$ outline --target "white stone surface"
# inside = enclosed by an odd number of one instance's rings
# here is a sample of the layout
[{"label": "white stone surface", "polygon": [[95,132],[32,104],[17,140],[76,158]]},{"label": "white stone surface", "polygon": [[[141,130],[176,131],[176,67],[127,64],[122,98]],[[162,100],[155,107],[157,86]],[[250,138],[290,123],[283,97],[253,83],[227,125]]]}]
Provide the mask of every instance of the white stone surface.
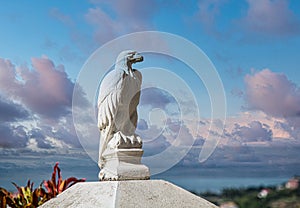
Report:
[{"label": "white stone surface", "polygon": [[136,149],[130,148],[128,149],[106,150],[103,155],[106,159],[105,166],[101,170],[99,174],[99,180],[108,180],[110,181],[115,180],[145,180],[150,179],[150,173],[149,168],[141,163],[141,158],[144,150],[138,148]]},{"label": "white stone surface", "polygon": [[91,182],[78,183],[73,186],[53,199],[47,202],[40,207],[45,208],[66,208],[64,207],[73,208],[91,208],[95,207],[102,208],[218,208],[215,205],[181,188],[163,180],[132,180],[130,181],[113,181]]}]

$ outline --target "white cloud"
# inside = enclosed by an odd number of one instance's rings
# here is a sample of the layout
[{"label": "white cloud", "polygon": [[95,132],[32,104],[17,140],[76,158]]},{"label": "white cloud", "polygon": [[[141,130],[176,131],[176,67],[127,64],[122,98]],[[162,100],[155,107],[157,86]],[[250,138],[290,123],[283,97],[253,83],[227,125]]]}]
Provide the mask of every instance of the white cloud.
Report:
[{"label": "white cloud", "polygon": [[[32,68],[22,67],[17,67],[9,60],[0,58],[0,115],[1,119],[0,130],[0,147],[15,148],[23,148],[28,144],[30,148],[37,150],[35,147],[42,149],[67,147],[69,145],[76,147],[80,147],[73,124],[71,113],[71,107],[74,83],[70,79],[64,70],[62,65],[55,66],[52,60],[44,56],[41,58],[32,58]],[[46,140],[47,137],[55,138],[62,143],[56,142],[54,144],[52,140]],[[79,92],[78,96],[84,101],[84,98]],[[87,104],[83,102],[80,104],[84,105]]]},{"label": "white cloud", "polygon": [[31,70],[26,67],[19,68],[14,66],[9,60],[0,59],[0,91],[9,97],[20,101],[29,109],[35,113],[47,117],[58,118],[71,112],[68,110],[71,106],[72,100],[72,95],[74,84],[69,78],[64,70],[64,66],[62,65],[55,66],[52,60],[44,56],[41,58],[32,58],[32,64],[33,68]]},{"label": "white cloud", "polygon": [[[141,31],[146,30],[150,30],[153,26],[151,21],[155,12],[159,8],[156,1],[147,1],[141,2],[137,0],[119,1],[112,0],[108,2],[98,1],[93,1],[96,7],[89,9],[85,16],[87,22],[94,26],[95,30],[94,39],[99,43],[104,43],[116,37],[127,33]],[[109,12],[108,12],[102,8],[109,8]]]},{"label": "white cloud", "polygon": [[246,91],[245,96],[250,109],[261,110],[272,116],[282,117],[297,116],[300,112],[300,91],[298,87],[287,78],[284,74],[275,73],[267,69],[263,70],[250,75],[246,75],[245,79]]},{"label": "white cloud", "polygon": [[248,6],[247,14],[244,18],[240,20],[240,24],[244,27],[246,31],[254,32],[254,33],[270,35],[275,36],[285,36],[299,34],[300,30],[300,22],[290,8],[287,0],[263,0],[259,1],[255,0],[247,0]]}]

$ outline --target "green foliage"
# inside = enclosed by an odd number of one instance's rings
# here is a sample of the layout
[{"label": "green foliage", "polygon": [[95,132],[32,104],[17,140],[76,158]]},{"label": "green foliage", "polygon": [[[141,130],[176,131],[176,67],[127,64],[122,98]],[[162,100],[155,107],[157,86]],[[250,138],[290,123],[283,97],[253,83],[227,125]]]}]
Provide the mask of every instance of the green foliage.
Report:
[{"label": "green foliage", "polygon": [[[237,204],[239,208],[276,208],[274,207],[287,208],[300,207],[300,188],[293,190],[286,189],[278,190],[273,186],[266,187],[260,186],[261,187],[238,188],[227,188],[223,190],[220,194],[213,194],[209,192],[205,192],[200,195],[213,203],[219,205],[225,202],[232,201]],[[268,189],[269,193],[266,198],[258,198],[258,193],[263,189]]]},{"label": "green foliage", "polygon": [[15,194],[9,192],[5,189],[4,188],[0,188],[0,194],[1,200],[0,204],[2,208],[6,207],[6,205],[8,205],[13,208],[22,208],[24,207],[29,208],[33,208],[38,206],[44,203],[48,199],[47,194],[41,185],[37,188],[33,190],[33,183],[31,183],[29,179],[25,187],[21,187],[13,183],[17,190],[17,193],[13,193]]},{"label": "green foliage", "polygon": [[[14,183],[12,184],[16,187],[17,191],[16,193],[12,193],[3,188],[0,187],[0,208],[6,208],[7,205],[13,208],[33,208],[37,207],[41,205],[48,200],[56,196],[65,190],[78,182],[83,182],[87,179],[78,179],[74,177],[71,177],[65,180],[62,179],[61,171],[59,167],[58,168],[58,163],[56,163],[50,180],[45,181],[41,183],[39,187],[33,190],[33,183],[31,183],[29,179],[25,187],[21,187]],[[45,186],[46,190],[42,187],[42,183]],[[57,174],[57,180],[55,179]]]}]

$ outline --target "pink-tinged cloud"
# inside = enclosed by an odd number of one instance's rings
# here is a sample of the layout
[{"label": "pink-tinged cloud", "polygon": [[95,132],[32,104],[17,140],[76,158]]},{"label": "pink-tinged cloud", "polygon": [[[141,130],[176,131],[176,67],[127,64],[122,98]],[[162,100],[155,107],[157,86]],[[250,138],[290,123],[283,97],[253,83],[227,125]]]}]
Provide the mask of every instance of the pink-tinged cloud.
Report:
[{"label": "pink-tinged cloud", "polygon": [[[153,28],[152,23],[152,18],[154,14],[158,9],[156,1],[147,1],[141,2],[137,0],[133,0],[123,1],[111,0],[113,1],[92,1],[96,7],[89,9],[85,16],[86,21],[90,24],[95,27],[94,39],[99,43],[104,43],[116,37],[127,33],[140,31],[149,29]],[[106,12],[103,8],[109,8],[110,13]]]},{"label": "pink-tinged cloud", "polygon": [[90,8],[85,16],[86,20],[89,24],[93,25],[95,29],[94,37],[97,42],[102,43],[106,42],[110,40],[116,36],[116,32],[118,29],[120,23],[114,20],[109,16],[100,8]]},{"label": "pink-tinged cloud", "polygon": [[265,125],[258,121],[253,121],[246,126],[241,126],[237,124],[236,125],[232,133],[231,133],[233,138],[234,138],[241,142],[252,142],[271,141],[272,139],[273,133],[269,126]]},{"label": "pink-tinged cloud", "polygon": [[[32,68],[24,66],[20,67],[15,66],[10,60],[0,58],[0,148],[25,148],[30,149],[35,146],[41,149],[56,149],[55,140],[59,143],[74,147],[80,147],[73,124],[71,112],[72,99],[74,84],[69,78],[62,65],[56,65],[47,57],[32,58]],[[81,105],[87,105],[84,95],[80,93],[76,96],[80,96],[82,101]]]},{"label": "pink-tinged cloud", "polygon": [[300,89],[293,83],[283,74],[275,73],[267,69],[261,71],[251,75],[246,75],[245,80],[246,90],[245,94],[249,109],[260,110],[272,116],[281,117],[288,117],[299,116],[300,112]]},{"label": "pink-tinged cloud", "polygon": [[140,0],[132,0],[122,1],[115,0],[111,1],[114,6],[116,12],[120,17],[121,18],[126,18],[124,19],[129,20],[133,27],[136,27],[138,30],[138,27],[145,27],[140,23],[144,23],[149,20],[150,20],[152,16],[156,11],[158,8],[157,2],[155,1],[143,1],[142,4]]},{"label": "pink-tinged cloud", "polygon": [[[204,30],[206,32],[210,35],[211,35],[219,39],[224,39],[228,38],[228,31],[229,33],[228,26],[224,27],[223,22],[220,24],[218,23],[221,23],[222,15],[222,7],[228,3],[228,0],[198,0],[197,5],[197,11],[193,16],[193,17],[196,21],[197,22],[201,23],[201,26]],[[222,27],[219,26],[222,25]]]},{"label": "pink-tinged cloud", "polygon": [[220,13],[220,7],[228,0],[199,0],[198,3],[198,8],[199,8],[197,16],[199,19],[199,21],[203,23],[207,30],[208,29],[212,29],[216,22],[216,18]]},{"label": "pink-tinged cloud", "polygon": [[0,91],[8,96],[21,102],[34,113],[36,113],[42,116],[50,118],[58,118],[69,113],[72,101],[72,95],[74,84],[68,77],[62,65],[56,66],[54,64],[51,60],[46,57],[40,58],[32,58],[32,69],[28,69],[27,67],[22,67],[18,68],[12,65],[11,61],[0,59]]},{"label": "pink-tinged cloud", "polygon": [[69,26],[74,26],[74,23],[70,16],[64,14],[57,8],[52,8],[49,12],[50,16],[54,17],[55,18],[65,24]]},{"label": "pink-tinged cloud", "polygon": [[90,37],[85,34],[81,29],[77,28],[77,25],[70,15],[63,13],[60,9],[56,8],[52,8],[50,9],[49,10],[49,16],[63,24],[66,28],[67,29],[69,30],[70,38],[73,42],[73,48],[75,45],[79,51],[77,50],[72,49],[69,45],[59,46],[55,41],[48,38],[46,38],[42,46],[43,47],[47,49],[51,49],[54,48],[57,50],[59,47],[59,55],[62,60],[65,60],[75,62],[83,61],[81,56],[80,56],[78,52],[80,51],[85,54],[90,54],[95,49]]},{"label": "pink-tinged cloud", "polygon": [[55,67],[54,63],[46,57],[41,58],[32,58],[32,65],[34,70],[24,70],[21,72],[21,76],[25,82],[23,86],[22,94],[18,94],[27,105],[28,105],[35,111],[46,116],[55,117],[62,114],[66,113],[71,105],[72,99],[72,94],[74,85],[68,77],[68,76],[64,70],[64,67],[61,65]]},{"label": "pink-tinged cloud", "polygon": [[[116,0],[107,1],[99,0],[95,0],[97,1],[92,1],[90,2],[94,4],[100,8],[110,7],[111,11],[112,12],[117,16],[115,17],[121,20],[132,20],[127,24],[132,25],[139,23],[144,23],[150,20],[155,12],[159,9],[158,2],[154,1],[144,1],[142,2],[138,0],[126,0],[128,1]],[[141,26],[143,25],[139,25],[137,26]]]},{"label": "pink-tinged cloud", "polygon": [[300,22],[289,8],[288,0],[247,0],[248,6],[249,6],[247,12],[246,16],[240,22],[243,28],[244,26],[247,31],[253,32],[259,34],[263,34],[275,36],[285,36],[299,34],[300,30]]},{"label": "pink-tinged cloud", "polygon": [[15,67],[10,60],[0,58],[0,92],[3,92],[1,93],[8,91],[12,88],[16,88],[18,84],[18,81],[14,78],[16,78],[16,74]]}]

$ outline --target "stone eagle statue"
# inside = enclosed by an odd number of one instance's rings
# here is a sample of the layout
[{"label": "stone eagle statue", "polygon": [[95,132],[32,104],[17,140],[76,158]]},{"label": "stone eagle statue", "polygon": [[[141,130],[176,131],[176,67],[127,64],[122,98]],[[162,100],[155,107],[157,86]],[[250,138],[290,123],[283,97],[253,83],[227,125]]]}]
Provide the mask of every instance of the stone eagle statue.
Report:
[{"label": "stone eagle statue", "polygon": [[140,97],[140,92],[142,80],[142,76],[140,72],[132,68],[132,64],[143,61],[143,57],[136,52],[131,50],[127,50],[120,53],[116,61],[114,69],[105,76],[100,85],[98,99],[98,127],[100,131],[99,162],[99,167],[103,168],[106,162],[105,156],[104,155],[107,150],[112,150],[120,148],[124,149],[129,148],[142,148],[142,143],[141,138],[135,134],[137,123],[137,107]]}]

